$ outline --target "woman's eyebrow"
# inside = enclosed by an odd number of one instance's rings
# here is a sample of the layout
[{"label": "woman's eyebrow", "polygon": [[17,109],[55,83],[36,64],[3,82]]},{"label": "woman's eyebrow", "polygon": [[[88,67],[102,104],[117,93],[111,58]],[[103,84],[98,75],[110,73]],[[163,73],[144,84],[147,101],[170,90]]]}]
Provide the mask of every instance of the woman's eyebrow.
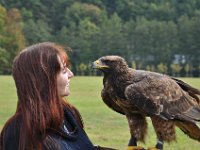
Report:
[{"label": "woman's eyebrow", "polygon": [[66,67],[66,63],[63,63],[63,67],[65,68]]}]

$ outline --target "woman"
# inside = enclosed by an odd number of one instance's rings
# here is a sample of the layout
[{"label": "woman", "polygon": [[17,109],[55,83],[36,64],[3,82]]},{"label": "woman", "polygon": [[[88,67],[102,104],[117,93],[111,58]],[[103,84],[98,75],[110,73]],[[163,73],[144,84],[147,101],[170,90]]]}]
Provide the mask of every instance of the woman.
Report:
[{"label": "woman", "polygon": [[90,141],[83,128],[83,123],[80,115],[77,109],[68,103],[62,97],[67,96],[70,94],[69,87],[70,80],[73,76],[73,74],[69,69],[70,62],[67,55],[62,47],[53,43],[46,42],[30,46],[21,52],[15,59],[13,65],[13,76],[17,90],[18,100],[16,113],[6,123],[1,133],[0,142],[0,150],[12,150],[16,149],[21,150],[32,150],[30,149],[39,150],[53,150],[57,149],[64,150],[84,150],[103,149],[105,148],[95,147]]}]

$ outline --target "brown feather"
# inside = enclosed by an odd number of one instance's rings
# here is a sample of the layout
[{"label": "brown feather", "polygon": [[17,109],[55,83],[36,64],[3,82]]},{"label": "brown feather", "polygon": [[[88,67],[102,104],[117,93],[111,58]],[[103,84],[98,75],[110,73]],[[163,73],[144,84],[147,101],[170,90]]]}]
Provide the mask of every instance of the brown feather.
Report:
[{"label": "brown feather", "polygon": [[182,81],[169,76],[153,72],[139,70],[135,70],[129,67],[124,59],[118,56],[106,56],[96,60],[97,64],[93,64],[104,73],[104,77],[103,81],[104,87],[102,91],[102,98],[106,105],[116,112],[127,115],[126,116],[129,124],[131,136],[135,137],[136,139],[144,142],[147,130],[146,116],[151,117],[154,128],[156,133],[159,140],[163,140],[168,142],[172,141],[176,139],[175,132],[175,125],[177,126],[190,137],[194,139],[199,141],[199,137],[200,133],[199,127],[195,123],[196,121],[200,121],[200,107],[199,103],[200,101],[198,95],[200,95],[200,91],[187,84]]},{"label": "brown feather", "polygon": [[182,81],[178,79],[171,77],[172,79],[176,81],[176,82],[184,91],[188,92],[190,96],[194,98],[198,103],[199,104],[200,104],[200,100],[198,96],[196,95],[200,95],[200,90],[197,89]]},{"label": "brown feather", "polygon": [[186,134],[191,138],[195,140],[200,141],[200,128],[197,124],[188,122],[184,122],[179,121],[175,122],[176,125],[177,126]]},{"label": "brown feather", "polygon": [[[103,89],[101,93],[102,98],[104,102],[108,107],[117,112],[123,115],[124,115],[124,113],[121,107],[118,106],[115,102],[114,97],[112,97],[110,96],[108,91],[104,89]],[[110,88],[109,90],[111,90]]]},{"label": "brown feather", "polygon": [[168,121],[161,119],[157,117],[151,117],[152,123],[154,127],[154,129],[157,135],[158,139],[168,142],[170,142],[174,140],[176,140],[175,125],[173,121]]}]

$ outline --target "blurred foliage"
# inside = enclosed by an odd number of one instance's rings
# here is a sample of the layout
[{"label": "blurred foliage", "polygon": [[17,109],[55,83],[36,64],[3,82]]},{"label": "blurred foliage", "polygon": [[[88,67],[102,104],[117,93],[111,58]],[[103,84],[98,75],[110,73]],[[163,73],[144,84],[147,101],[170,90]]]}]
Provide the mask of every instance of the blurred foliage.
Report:
[{"label": "blurred foliage", "polygon": [[3,7],[0,4],[0,74],[7,74],[11,72],[11,70],[12,62],[15,56],[21,49],[25,47],[25,38],[23,34],[23,30],[22,25],[23,24],[22,20],[21,15],[18,9],[14,8],[7,10]]},{"label": "blurred foliage", "polygon": [[0,74],[10,74],[12,61],[15,55],[26,46],[36,43],[46,41],[54,41],[67,47],[71,47],[73,51],[69,54],[72,62],[72,70],[75,74],[82,75],[100,74],[98,72],[92,73],[88,67],[91,62],[100,57],[106,55],[119,55],[123,57],[127,60],[129,65],[137,69],[146,69],[151,71],[155,71],[171,75],[182,76],[200,76],[200,27],[200,0],[167,0],[169,1],[147,0],[57,0],[56,2],[51,0],[29,0],[29,3],[25,0],[0,0]]}]

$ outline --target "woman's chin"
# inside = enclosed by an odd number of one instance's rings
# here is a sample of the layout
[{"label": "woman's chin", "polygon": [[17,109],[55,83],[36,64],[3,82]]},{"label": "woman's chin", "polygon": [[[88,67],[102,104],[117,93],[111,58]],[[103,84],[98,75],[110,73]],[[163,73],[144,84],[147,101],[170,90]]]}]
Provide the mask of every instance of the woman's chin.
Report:
[{"label": "woman's chin", "polygon": [[61,98],[66,97],[70,95],[70,92],[66,92],[68,93],[64,93],[60,95]]}]

